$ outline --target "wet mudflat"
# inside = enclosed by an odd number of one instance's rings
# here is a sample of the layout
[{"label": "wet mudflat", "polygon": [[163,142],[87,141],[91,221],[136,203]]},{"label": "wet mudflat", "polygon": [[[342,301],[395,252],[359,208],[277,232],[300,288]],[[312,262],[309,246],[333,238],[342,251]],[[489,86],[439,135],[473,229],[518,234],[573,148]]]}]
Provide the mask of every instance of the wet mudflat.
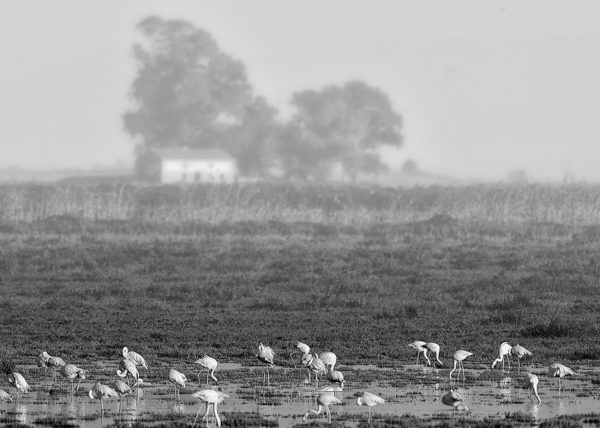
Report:
[{"label": "wet mudflat", "polygon": [[[563,379],[560,394],[557,379],[545,376],[543,367],[529,367],[530,371],[538,372],[540,379],[539,389],[542,403],[538,405],[525,380],[525,372],[476,369],[467,370],[466,380],[450,380],[447,369],[434,369],[412,365],[394,369],[365,366],[340,366],[348,381],[344,390],[335,394],[343,403],[331,407],[333,422],[345,426],[357,426],[367,421],[368,409],[355,404],[357,394],[367,389],[385,398],[386,404],[373,407],[373,423],[393,422],[394,418],[413,417],[425,426],[451,424],[460,419],[468,419],[468,426],[484,421],[507,421],[514,426],[534,426],[558,416],[599,413],[600,409],[600,391],[594,379],[595,369],[580,368],[575,378]],[[9,426],[77,426],[93,428],[107,426],[184,426],[192,424],[197,413],[201,407],[200,425],[217,426],[211,412],[207,422],[201,421],[205,406],[192,396],[193,392],[207,387],[202,374],[200,386],[196,374],[190,370],[187,377],[191,380],[175,399],[171,385],[159,376],[151,376],[135,395],[104,401],[104,415],[100,409],[100,402],[89,398],[86,393],[96,379],[108,384],[114,378],[108,369],[113,363],[107,362],[99,365],[94,375],[82,382],[74,396],[70,397],[70,385],[63,380],[54,385],[51,379],[32,382],[32,392],[20,396],[12,402],[0,405],[2,423]],[[316,409],[317,390],[313,381],[308,383],[307,370],[302,368],[273,368],[270,373],[270,385],[265,384],[264,369],[260,367],[243,367],[238,364],[224,364],[217,373],[222,378],[218,385],[211,381],[208,387],[219,389],[231,396],[218,407],[224,426],[271,426],[290,427],[303,424],[302,417],[311,409]],[[441,403],[441,396],[451,388],[462,394],[469,411],[453,413],[451,408]],[[319,416],[310,415],[307,422],[328,423],[323,411]],[[319,387],[329,386],[329,382],[322,378]],[[593,423],[581,422],[583,426],[597,426]]]}]

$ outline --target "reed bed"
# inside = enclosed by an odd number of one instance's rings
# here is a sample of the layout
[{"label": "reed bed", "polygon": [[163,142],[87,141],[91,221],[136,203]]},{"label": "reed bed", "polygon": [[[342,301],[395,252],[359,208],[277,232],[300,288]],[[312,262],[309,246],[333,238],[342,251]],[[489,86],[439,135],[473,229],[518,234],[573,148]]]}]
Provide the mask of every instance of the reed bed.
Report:
[{"label": "reed bed", "polygon": [[596,224],[600,221],[600,185],[583,184],[477,185],[458,187],[435,186],[423,188],[366,188],[355,186],[325,186],[263,183],[254,184],[174,186],[148,186],[128,184],[85,186],[52,184],[36,185],[0,185],[0,224],[15,224],[63,216],[89,220],[119,220],[161,223],[201,222],[209,224],[250,221],[304,222],[356,226],[377,223],[400,224],[427,220],[437,215],[444,215],[460,221],[519,225],[533,222],[580,226]]}]

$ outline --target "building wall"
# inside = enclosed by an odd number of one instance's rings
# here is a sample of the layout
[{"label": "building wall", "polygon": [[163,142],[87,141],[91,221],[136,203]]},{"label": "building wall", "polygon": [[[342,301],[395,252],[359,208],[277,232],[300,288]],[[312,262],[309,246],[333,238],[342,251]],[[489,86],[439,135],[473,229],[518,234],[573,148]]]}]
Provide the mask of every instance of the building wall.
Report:
[{"label": "building wall", "polygon": [[230,183],[236,180],[237,174],[237,168],[234,160],[214,160],[206,159],[196,160],[190,159],[186,160],[162,159],[161,180],[164,183]]}]

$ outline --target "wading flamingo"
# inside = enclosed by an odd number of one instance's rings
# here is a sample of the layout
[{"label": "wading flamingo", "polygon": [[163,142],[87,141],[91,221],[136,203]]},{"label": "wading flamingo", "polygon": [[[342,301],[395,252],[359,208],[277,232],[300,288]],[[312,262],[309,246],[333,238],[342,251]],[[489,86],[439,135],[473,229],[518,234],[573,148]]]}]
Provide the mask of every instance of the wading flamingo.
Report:
[{"label": "wading flamingo", "polygon": [[527,356],[533,356],[532,352],[528,350],[522,346],[518,344],[512,347],[512,353],[517,356],[518,366],[518,372],[520,372],[520,359]]},{"label": "wading flamingo", "polygon": [[[537,375],[531,373],[527,373],[528,380],[531,387],[538,401],[538,404],[541,404],[541,400],[538,394],[538,384],[539,380]],[[530,398],[529,396],[528,394],[528,398]]]},{"label": "wading flamingo", "polygon": [[67,364],[61,367],[61,375],[65,378],[71,381],[71,397],[74,393],[74,379],[78,379],[77,391],[79,387],[81,380],[85,380],[85,371],[78,367],[73,364]]},{"label": "wading flamingo", "polygon": [[320,414],[324,407],[327,415],[328,421],[331,424],[331,415],[330,411],[329,406],[335,404],[340,404],[343,402],[331,393],[327,392],[320,394],[317,398],[317,402],[318,406],[317,410],[312,409],[303,416],[303,422],[306,422],[308,415],[312,413],[316,415]]},{"label": "wading flamingo", "polygon": [[88,392],[88,396],[92,399],[99,399],[101,404],[101,412],[104,412],[103,402],[103,398],[119,397],[119,393],[110,387],[99,382],[95,382],[92,388]]},{"label": "wading flamingo", "polygon": [[198,373],[198,381],[200,385],[200,374],[203,369],[207,369],[206,383],[208,384],[209,380],[209,374],[218,384],[218,381],[214,374],[218,364],[217,360],[209,356],[205,355],[196,361],[195,360],[195,364],[199,364],[202,368]]},{"label": "wading flamingo", "polygon": [[139,373],[136,366],[134,362],[128,359],[124,358],[120,361],[119,368],[116,372],[118,376],[125,378],[129,383],[129,376],[134,380],[134,387],[137,382],[138,384],[139,377]]},{"label": "wading flamingo", "polygon": [[561,379],[567,376],[571,375],[575,375],[575,372],[570,368],[562,364],[558,363],[553,363],[548,370],[548,374],[551,376],[558,377],[559,389],[559,396],[561,391]]},{"label": "wading flamingo", "polygon": [[[200,400],[206,404],[206,410],[204,415],[202,419],[205,420],[208,415],[210,407],[208,406],[212,405],[215,418],[217,422],[217,426],[221,428],[221,420],[219,417],[217,410],[217,405],[221,403],[224,399],[229,397],[228,395],[222,392],[209,389],[204,389],[193,394],[192,396]],[[200,405],[198,412],[194,421],[192,427],[194,427],[197,419],[201,409]]]},{"label": "wading flamingo", "polygon": [[457,367],[458,364],[458,373],[457,380],[458,378],[459,380],[461,368],[462,369],[463,375],[463,379],[467,378],[466,377],[463,362],[466,358],[474,354],[471,353],[471,352],[463,350],[459,350],[454,353],[453,357],[454,361],[454,366],[449,375],[451,379],[452,378],[452,374]]},{"label": "wading flamingo", "polygon": [[422,352],[425,357],[428,362],[429,360],[427,354],[426,342],[420,341],[415,341],[407,345],[417,351],[417,366],[419,363],[419,357]]},{"label": "wading flamingo", "polygon": [[497,363],[502,362],[502,369],[504,372],[504,359],[506,358],[508,362],[509,372],[510,370],[510,357],[512,349],[512,347],[508,342],[504,342],[500,345],[499,352],[499,357],[494,360],[491,366],[492,370],[494,368]]},{"label": "wading flamingo", "polygon": [[327,367],[329,364],[333,370],[337,362],[337,356],[333,352],[327,351],[326,352],[322,352],[319,356],[319,357]]},{"label": "wading flamingo", "polygon": [[19,372],[14,372],[9,375],[8,379],[9,383],[13,385],[17,390],[17,400],[18,400],[20,392],[24,393],[28,393],[30,391],[30,387],[25,379]]},{"label": "wading flamingo", "polygon": [[308,354],[303,357],[303,363],[309,368],[309,372],[315,373],[316,385],[317,390],[319,386],[319,374],[327,374],[327,369],[325,363],[321,360],[317,354],[312,355]]},{"label": "wading flamingo", "polygon": [[176,399],[179,395],[179,391],[181,388],[185,388],[185,384],[188,380],[184,374],[174,369],[170,369],[168,377],[169,381],[174,385],[174,395]]},{"label": "wading flamingo", "polygon": [[123,358],[131,361],[137,366],[141,366],[145,369],[149,369],[146,363],[144,358],[139,354],[133,351],[129,351],[127,347],[122,348],[122,354]]},{"label": "wading flamingo", "polygon": [[[431,342],[427,342],[425,346],[426,350],[427,351],[431,352],[435,356],[437,363],[441,366],[443,366],[443,364],[439,358],[440,349],[440,345],[436,343]],[[425,356],[428,362],[428,365],[432,365],[428,357],[427,352],[425,352]]]},{"label": "wading flamingo", "polygon": [[53,368],[53,379],[55,383],[56,381],[56,374],[57,370],[66,365],[65,361],[59,357],[51,356],[45,351],[41,353],[41,358],[43,359],[46,366],[49,367]]},{"label": "wading flamingo", "polygon": [[260,343],[258,353],[256,356],[258,360],[266,364],[267,385],[270,385],[269,367],[273,367],[273,362],[275,354],[271,347],[263,345],[264,344]]},{"label": "wading flamingo", "polygon": [[342,389],[343,389],[344,385],[344,377],[342,372],[335,370],[333,370],[333,366],[331,365],[327,365],[327,373],[326,371],[327,378],[330,382],[339,384]]},{"label": "wading flamingo", "polygon": [[369,413],[368,416],[368,424],[371,420],[371,407],[372,407],[378,404],[385,404],[385,400],[382,398],[372,393],[365,391],[362,395],[357,398],[357,403],[359,406],[366,405],[368,408]]}]

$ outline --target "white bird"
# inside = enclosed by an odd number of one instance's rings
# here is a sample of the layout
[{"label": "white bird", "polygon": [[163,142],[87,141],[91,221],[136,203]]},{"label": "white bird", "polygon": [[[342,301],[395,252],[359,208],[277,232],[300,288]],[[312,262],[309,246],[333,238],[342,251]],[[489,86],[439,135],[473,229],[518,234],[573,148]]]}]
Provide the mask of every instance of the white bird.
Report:
[{"label": "white bird", "polygon": [[469,409],[461,403],[465,400],[464,399],[461,394],[451,389],[451,390],[442,396],[442,403],[449,406],[453,407],[453,415],[458,410],[470,411]]},{"label": "white bird", "polygon": [[207,369],[207,374],[206,381],[207,385],[209,381],[209,375],[218,383],[218,379],[214,376],[214,372],[218,365],[217,360],[209,356],[205,355],[196,361],[195,360],[195,364],[199,364],[202,368],[198,373],[198,381],[200,385],[200,374],[204,368]]},{"label": "white bird", "polygon": [[179,389],[184,388],[185,388],[185,383],[188,381],[186,376],[182,373],[174,369],[170,369],[168,377],[169,381],[174,385],[174,394],[176,398],[179,394]]},{"label": "white bird", "polygon": [[14,372],[10,374],[8,379],[9,383],[13,385],[17,390],[17,400],[19,397],[19,392],[26,393],[30,392],[30,387],[25,379],[21,374],[17,372]]},{"label": "white bird", "polygon": [[322,352],[319,356],[319,357],[323,362],[326,366],[329,365],[333,368],[334,368],[337,362],[337,356],[333,352],[327,351],[326,352]]},{"label": "white bird", "polygon": [[332,365],[327,365],[327,373],[326,371],[327,378],[330,382],[339,384],[342,389],[344,386],[344,377],[342,372],[333,369]]},{"label": "white bird", "polygon": [[275,354],[271,347],[263,345],[264,344],[260,343],[258,353],[256,356],[258,360],[266,364],[267,364],[266,370],[267,380],[267,385],[271,384],[270,383],[269,371],[269,367],[273,367],[273,362]]},{"label": "white bird", "polygon": [[303,354],[304,355],[309,354],[310,352],[310,348],[308,345],[301,342],[297,341],[296,346]]},{"label": "white bird", "polygon": [[429,360],[427,354],[426,342],[420,341],[415,341],[407,345],[417,351],[417,366],[419,363],[419,357],[422,352],[425,357],[428,362]]},{"label": "white bird", "polygon": [[103,402],[103,398],[119,397],[119,393],[110,387],[99,382],[95,382],[91,390],[88,391],[88,396],[92,399],[99,399],[101,404],[101,412],[104,412]]},{"label": "white bird", "polygon": [[305,422],[310,413],[314,413],[315,415],[319,415],[324,407],[325,408],[329,424],[331,421],[331,415],[330,411],[329,406],[335,404],[340,404],[343,402],[328,391],[319,395],[317,398],[318,409],[316,410],[312,409],[303,416],[303,422]]},{"label": "white bird", "polygon": [[52,367],[53,369],[53,377],[55,383],[56,381],[56,374],[57,370],[66,365],[65,361],[59,357],[51,356],[45,351],[39,356],[44,360],[45,365],[48,367]]},{"label": "white bird", "polygon": [[529,384],[530,384],[535,395],[538,400],[538,404],[541,404],[541,400],[538,394],[538,384],[539,380],[537,375],[531,373],[527,373]]},{"label": "white bird", "polygon": [[471,353],[471,352],[463,350],[459,350],[454,353],[453,357],[454,361],[454,366],[449,375],[451,379],[452,378],[452,374],[457,367],[458,364],[458,374],[457,378],[459,378],[461,369],[462,369],[463,373],[463,378],[466,378],[465,374],[463,362],[466,358],[474,354]]},{"label": "white bird", "polygon": [[127,359],[133,362],[136,366],[141,365],[144,369],[148,369],[147,365],[144,358],[139,354],[133,351],[129,351],[127,347],[122,348],[122,354],[123,358]]},{"label": "white bird", "polygon": [[504,342],[500,345],[499,352],[499,357],[494,360],[491,366],[492,370],[494,368],[497,363],[502,362],[502,369],[504,372],[504,359],[506,358],[508,362],[509,372],[510,370],[510,356],[512,351],[512,347],[508,342]]},{"label": "white bird", "polygon": [[522,346],[518,344],[512,347],[512,353],[516,355],[517,356],[518,366],[518,370],[520,373],[520,359],[527,356],[531,356],[534,354],[533,353]]},{"label": "white bird", "polygon": [[[216,391],[211,389],[205,389],[192,394],[192,396],[206,403],[206,410],[204,415],[202,419],[205,420],[207,417],[209,412],[210,406],[212,403],[213,411],[214,415],[217,422],[217,426],[221,428],[221,420],[219,417],[217,410],[217,405],[223,402],[224,399],[229,397],[228,395],[220,391]],[[200,406],[192,427],[194,427],[197,419],[201,410],[201,406]]]},{"label": "white bird", "polygon": [[327,370],[325,363],[319,357],[317,354],[312,355],[306,354],[303,358],[303,364],[305,364],[309,370],[309,373],[315,373],[316,385],[317,390],[319,386],[319,380],[318,378],[319,374],[326,374]]},{"label": "white bird", "polygon": [[5,391],[4,390],[0,390],[0,401],[12,402],[13,399],[11,395]]},{"label": "white bird", "polygon": [[559,382],[559,396],[561,389],[561,379],[567,376],[576,374],[572,369],[562,364],[558,363],[553,363],[548,370],[548,374],[551,376],[558,377]]},{"label": "white bird", "polygon": [[[437,361],[440,365],[444,365],[443,364],[439,358],[440,349],[440,345],[436,343],[431,342],[427,342],[425,346],[426,350],[434,354]],[[427,352],[425,352],[425,356],[428,361],[428,365],[432,365],[428,357]]]},{"label": "white bird", "polygon": [[133,392],[130,386],[124,382],[120,380],[116,380],[112,383],[112,387],[120,396],[124,395],[128,395],[132,393]]},{"label": "white bird", "polygon": [[312,372],[309,366],[311,359],[312,361],[312,356],[310,353],[310,348],[307,344],[297,341],[296,344],[296,348],[298,348],[302,353],[301,361],[304,366],[307,367],[309,376],[308,377],[308,381],[310,384],[311,380],[311,376]]},{"label": "white bird", "polygon": [[365,391],[362,395],[357,398],[357,404],[360,406],[364,405],[368,406],[369,415],[368,416],[368,421],[370,424],[371,418],[371,407],[372,407],[378,404],[385,404],[385,400],[382,398],[372,393]]},{"label": "white bird", "polygon": [[124,358],[120,362],[119,367],[116,372],[118,376],[125,378],[129,383],[129,377],[133,377],[134,383],[137,383],[139,379],[139,373],[136,366],[134,362],[128,359]]},{"label": "white bird", "polygon": [[78,378],[78,382],[77,391],[79,387],[81,380],[85,380],[85,371],[72,364],[67,364],[62,366],[60,370],[62,376],[71,381],[71,396],[74,392],[74,380]]}]

